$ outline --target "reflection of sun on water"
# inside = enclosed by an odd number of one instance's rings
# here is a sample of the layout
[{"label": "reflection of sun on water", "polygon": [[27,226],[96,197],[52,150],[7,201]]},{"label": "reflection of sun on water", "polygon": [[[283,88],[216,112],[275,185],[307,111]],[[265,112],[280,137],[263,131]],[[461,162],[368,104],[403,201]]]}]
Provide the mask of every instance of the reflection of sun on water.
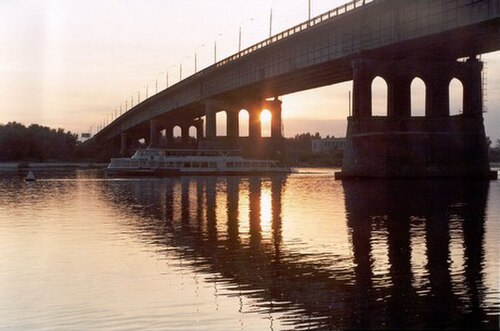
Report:
[{"label": "reflection of sun on water", "polygon": [[272,236],[271,235],[272,211],[272,196],[270,187],[267,185],[265,185],[269,183],[263,183],[261,194],[260,202],[261,214],[261,223],[262,235],[268,237]]}]

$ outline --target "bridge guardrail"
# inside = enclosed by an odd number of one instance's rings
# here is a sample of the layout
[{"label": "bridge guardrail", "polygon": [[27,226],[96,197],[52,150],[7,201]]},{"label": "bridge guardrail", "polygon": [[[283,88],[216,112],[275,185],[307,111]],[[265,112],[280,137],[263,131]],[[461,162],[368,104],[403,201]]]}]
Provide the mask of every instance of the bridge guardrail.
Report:
[{"label": "bridge guardrail", "polygon": [[272,44],[292,35],[305,30],[316,25],[332,18],[336,17],[373,2],[378,0],[354,0],[350,2],[314,17],[307,21],[294,26],[251,46],[229,57],[224,59],[205,69],[195,74],[196,76],[201,75],[208,70],[222,66],[227,64],[268,45]]}]

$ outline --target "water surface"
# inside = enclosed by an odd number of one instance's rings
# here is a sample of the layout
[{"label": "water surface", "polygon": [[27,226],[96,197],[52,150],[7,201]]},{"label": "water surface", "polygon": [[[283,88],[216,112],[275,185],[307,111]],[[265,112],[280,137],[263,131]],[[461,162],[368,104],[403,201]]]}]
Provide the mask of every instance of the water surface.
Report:
[{"label": "water surface", "polygon": [[417,329],[451,328],[498,329],[500,309],[499,291],[500,183],[496,181],[334,181],[332,169],[317,169],[287,176],[259,177],[183,177],[160,179],[105,179],[99,170],[39,171],[37,183],[25,183],[17,172],[0,173],[0,330],[186,330]]}]

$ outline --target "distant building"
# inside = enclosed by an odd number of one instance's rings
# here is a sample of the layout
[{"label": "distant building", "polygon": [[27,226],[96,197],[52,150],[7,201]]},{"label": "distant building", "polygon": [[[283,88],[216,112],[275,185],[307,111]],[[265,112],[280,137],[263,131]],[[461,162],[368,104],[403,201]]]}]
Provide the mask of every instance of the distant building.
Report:
[{"label": "distant building", "polygon": [[346,143],[346,138],[337,138],[333,137],[331,138],[317,139],[313,139],[311,149],[312,147],[312,152],[317,154],[324,153],[333,153],[339,151],[344,151]]}]

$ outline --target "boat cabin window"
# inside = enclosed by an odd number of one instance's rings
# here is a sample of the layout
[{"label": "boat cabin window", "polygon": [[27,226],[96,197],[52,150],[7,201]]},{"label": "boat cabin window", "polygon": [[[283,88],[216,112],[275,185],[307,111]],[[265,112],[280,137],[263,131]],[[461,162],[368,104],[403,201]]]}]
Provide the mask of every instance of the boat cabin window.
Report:
[{"label": "boat cabin window", "polygon": [[252,167],[258,167],[258,162],[252,162]]},{"label": "boat cabin window", "polygon": [[209,167],[212,168],[216,168],[217,166],[216,162],[209,162]]},{"label": "boat cabin window", "polygon": [[189,162],[184,162],[183,165],[184,168],[190,168],[191,167],[191,163]]},{"label": "boat cabin window", "polygon": [[206,162],[202,162],[200,165],[201,168],[208,168],[208,163]]},{"label": "boat cabin window", "polygon": [[234,163],[232,162],[227,162],[227,167],[229,168],[233,168],[234,167]]},{"label": "boat cabin window", "polygon": [[242,163],[240,162],[236,162],[235,165],[236,168],[241,168],[242,167]]},{"label": "boat cabin window", "polygon": [[193,168],[199,168],[200,167],[198,162],[193,162],[192,165]]},{"label": "boat cabin window", "polygon": [[162,168],[166,167],[165,166],[165,162],[164,161],[160,161],[159,163],[159,167]]},{"label": "boat cabin window", "polygon": [[182,165],[182,162],[176,162],[175,165],[177,167],[182,167],[183,163]]}]

